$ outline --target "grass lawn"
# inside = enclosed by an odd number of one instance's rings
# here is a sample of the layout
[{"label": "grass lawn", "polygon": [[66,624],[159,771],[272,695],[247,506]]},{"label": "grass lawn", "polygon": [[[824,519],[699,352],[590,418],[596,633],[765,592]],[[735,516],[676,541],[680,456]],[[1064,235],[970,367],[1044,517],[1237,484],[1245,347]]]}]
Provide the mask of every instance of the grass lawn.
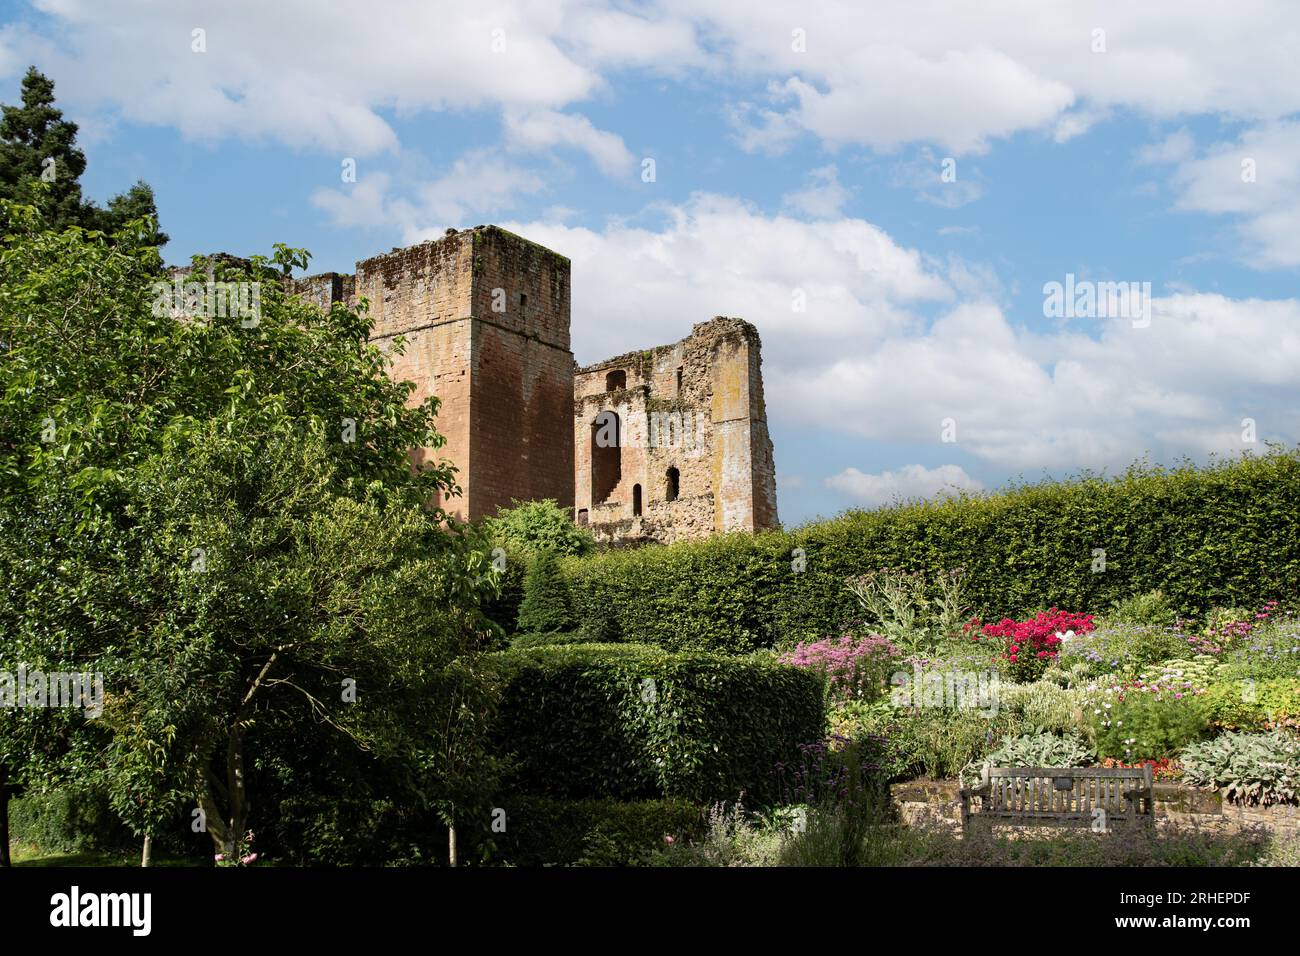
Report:
[{"label": "grass lawn", "polygon": [[[65,853],[48,853],[33,845],[13,842],[10,846],[11,857],[14,867],[138,867],[140,863],[140,851],[89,851]],[[154,867],[189,867],[201,865],[190,859],[159,856],[155,854],[151,862]]]}]

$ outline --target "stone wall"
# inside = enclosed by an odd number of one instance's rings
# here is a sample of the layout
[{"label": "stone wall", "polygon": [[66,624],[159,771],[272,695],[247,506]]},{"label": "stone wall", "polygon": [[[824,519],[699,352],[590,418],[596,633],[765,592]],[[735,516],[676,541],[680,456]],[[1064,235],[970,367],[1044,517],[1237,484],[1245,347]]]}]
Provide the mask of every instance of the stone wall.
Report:
[{"label": "stone wall", "polygon": [[[767,429],[758,330],[743,320],[721,317],[697,325],[683,341],[576,369],[570,343],[570,264],[567,258],[495,226],[480,226],[358,262],[354,276],[331,273],[295,280],[295,292],[319,306],[367,299],[374,325],[370,339],[391,353],[393,378],[414,382],[413,403],[435,395],[440,402],[436,426],[447,442],[441,449],[416,449],[416,461],[435,455],[456,465],[461,494],[439,503],[464,520],[491,514],[515,500],[551,499],[574,508],[575,520],[590,525],[601,541],[627,543],[702,538],[717,532],[778,527],[773,450]],[[599,448],[592,427],[604,411],[618,416],[611,448]]]},{"label": "stone wall", "polygon": [[589,524],[599,540],[622,543],[657,541],[666,543],[734,530],[754,531],[777,526],[774,464],[762,390],[760,341],[756,328],[740,319],[720,317],[693,327],[691,335],[675,344],[623,355],[579,369],[575,374],[573,416],[575,509],[579,522]]},{"label": "stone wall", "polygon": [[[495,226],[480,226],[358,262],[355,277],[329,273],[296,281],[298,294],[326,308],[333,300],[354,303],[366,297],[374,323],[370,340],[391,353],[393,378],[414,382],[413,404],[435,395],[440,401],[436,427],[446,440],[443,448],[415,450],[416,461],[432,456],[454,463],[462,494],[439,503],[464,520],[491,514],[515,500],[554,499],[563,505],[573,501],[573,445],[567,409],[572,406],[574,361],[570,348],[569,259]],[[399,335],[405,343],[400,354],[393,348]]]},{"label": "stone wall", "polygon": [[[1219,832],[1234,832],[1258,826],[1274,832],[1300,833],[1300,805],[1252,806],[1228,802],[1219,792],[1200,790],[1175,782],[1156,782],[1153,787],[1157,828],[1176,826],[1194,827]],[[960,802],[958,781],[949,780],[918,780],[891,785],[891,796],[903,822],[909,825],[940,825],[960,832]]]}]

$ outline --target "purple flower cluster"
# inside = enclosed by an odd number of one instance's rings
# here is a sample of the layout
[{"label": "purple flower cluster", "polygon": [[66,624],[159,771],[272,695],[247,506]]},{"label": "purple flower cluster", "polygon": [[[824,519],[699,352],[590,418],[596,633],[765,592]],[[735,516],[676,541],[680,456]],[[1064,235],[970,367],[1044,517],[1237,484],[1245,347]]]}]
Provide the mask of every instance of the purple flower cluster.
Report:
[{"label": "purple flower cluster", "polygon": [[860,637],[850,633],[837,638],[828,638],[815,642],[805,642],[779,657],[782,663],[819,669],[826,675],[831,695],[837,700],[872,699],[882,691],[887,680],[889,670],[902,653],[890,641],[879,635]]}]

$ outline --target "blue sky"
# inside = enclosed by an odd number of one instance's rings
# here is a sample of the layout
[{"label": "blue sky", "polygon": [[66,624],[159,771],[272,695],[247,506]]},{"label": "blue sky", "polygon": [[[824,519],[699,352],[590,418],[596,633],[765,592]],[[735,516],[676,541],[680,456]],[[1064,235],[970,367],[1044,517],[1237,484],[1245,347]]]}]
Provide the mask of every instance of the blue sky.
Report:
[{"label": "blue sky", "polygon": [[[1118,470],[1139,456],[1162,462],[1300,441],[1300,12],[1292,3],[966,3],[512,2],[475,6],[434,2],[137,3],[126,0],[0,0],[0,101],[15,102],[22,71],[32,62],[54,78],[64,110],[81,124],[89,194],[102,201],[140,177],[155,187],[172,263],[201,251],[266,252],[274,241],[310,248],[313,271],[351,271],[355,260],[464,226],[497,221],[572,258],[574,350],[580,363],[681,338],[712,314],[742,315],[763,334],[768,415],[777,456],[780,516],[788,525],[858,506],[1088,468]],[[1070,275],[1082,282],[1151,283],[1145,323],[1103,314],[1068,319],[1045,316],[1044,285]],[[340,178],[346,158],[356,160],[356,183]]]}]

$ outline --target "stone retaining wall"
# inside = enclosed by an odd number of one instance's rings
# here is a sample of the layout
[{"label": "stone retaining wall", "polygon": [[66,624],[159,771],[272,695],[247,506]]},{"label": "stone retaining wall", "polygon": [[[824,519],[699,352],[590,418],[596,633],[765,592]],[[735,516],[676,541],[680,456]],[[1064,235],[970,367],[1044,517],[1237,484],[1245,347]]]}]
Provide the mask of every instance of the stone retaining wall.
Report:
[{"label": "stone retaining wall", "polygon": [[[1154,786],[1157,827],[1176,825],[1231,832],[1259,826],[1274,832],[1300,833],[1300,805],[1248,806],[1230,802],[1217,792],[1195,789],[1180,783],[1158,782]],[[941,825],[960,830],[960,808],[959,785],[955,780],[918,780],[891,785],[891,797],[906,825]]]}]

